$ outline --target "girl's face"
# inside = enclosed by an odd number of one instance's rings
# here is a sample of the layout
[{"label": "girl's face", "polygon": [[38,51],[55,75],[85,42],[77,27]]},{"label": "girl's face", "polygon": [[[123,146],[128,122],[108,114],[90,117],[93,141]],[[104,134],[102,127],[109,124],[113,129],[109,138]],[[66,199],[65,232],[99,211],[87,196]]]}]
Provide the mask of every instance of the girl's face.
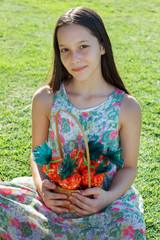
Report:
[{"label": "girl's face", "polygon": [[105,51],[102,45],[100,45],[96,37],[93,36],[88,29],[80,25],[76,24],[71,24],[69,25],[63,26],[58,29],[57,35],[60,52],[60,54],[61,60],[64,66],[71,75],[73,76],[73,80],[83,81],[88,80],[94,81],[93,80],[94,78],[98,80],[102,75],[101,70],[101,57],[105,52]]}]

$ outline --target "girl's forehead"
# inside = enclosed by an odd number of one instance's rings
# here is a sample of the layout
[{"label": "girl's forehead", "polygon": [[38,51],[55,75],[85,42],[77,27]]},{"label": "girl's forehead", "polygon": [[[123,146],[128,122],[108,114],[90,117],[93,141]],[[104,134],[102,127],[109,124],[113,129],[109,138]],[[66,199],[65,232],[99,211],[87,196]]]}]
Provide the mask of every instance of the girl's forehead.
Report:
[{"label": "girl's forehead", "polygon": [[89,29],[81,25],[77,24],[68,24],[70,25],[65,25],[58,28],[57,35],[58,41],[60,46],[61,45],[65,45],[65,43],[77,42],[86,41],[91,41],[96,38],[93,35]]},{"label": "girl's forehead", "polygon": [[75,31],[77,29],[81,31],[82,31],[86,32],[84,31],[90,32],[90,30],[86,27],[82,25],[73,23],[69,23],[71,24],[66,24],[59,27],[58,30],[63,29],[64,31],[64,29],[72,31]]}]

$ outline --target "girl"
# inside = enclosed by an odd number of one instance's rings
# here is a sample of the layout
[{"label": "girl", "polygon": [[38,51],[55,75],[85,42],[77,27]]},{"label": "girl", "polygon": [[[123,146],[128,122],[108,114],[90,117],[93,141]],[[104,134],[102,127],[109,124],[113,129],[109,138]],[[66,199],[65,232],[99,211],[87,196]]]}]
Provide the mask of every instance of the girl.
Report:
[{"label": "girl", "polygon": [[[142,213],[140,198],[136,190],[132,185],[136,176],[137,170],[137,163],[141,125],[141,112],[140,107],[136,100],[131,96],[125,87],[119,75],[115,65],[110,41],[101,18],[93,10],[83,7],[74,8],[69,10],[59,18],[55,28],[54,37],[54,64],[52,77],[48,85],[38,90],[33,97],[32,112],[32,140],[31,169],[36,190],[35,191],[30,178],[28,178],[29,184],[24,182],[27,178],[15,179],[10,184],[4,183],[1,187],[5,186],[2,195],[1,213],[5,219],[0,225],[1,236],[10,239],[51,239],[145,239],[145,225],[142,217]],[[82,194],[74,193],[69,198],[75,201],[75,206],[67,199],[65,194],[55,193],[56,184],[49,180],[42,170],[42,165],[36,164],[33,160],[33,151],[36,146],[41,145],[47,140],[52,150],[52,156],[59,156],[55,130],[55,115],[59,109],[65,109],[74,114],[78,119],[84,128],[88,141],[93,141],[102,144],[104,150],[108,148],[115,150],[122,148],[122,155],[124,163],[122,168],[118,168],[115,164],[111,164],[112,168],[105,175],[103,184],[103,188],[95,187],[85,189]],[[65,123],[64,120],[65,114],[62,114],[59,121],[63,129],[60,134],[63,145],[64,151],[70,151],[73,142],[70,134],[72,122],[69,118]],[[68,209],[63,207],[64,203],[70,205],[76,212],[71,214]],[[83,139],[79,141],[83,146]],[[18,183],[24,186],[15,185]],[[89,198],[92,194],[93,198]]]}]

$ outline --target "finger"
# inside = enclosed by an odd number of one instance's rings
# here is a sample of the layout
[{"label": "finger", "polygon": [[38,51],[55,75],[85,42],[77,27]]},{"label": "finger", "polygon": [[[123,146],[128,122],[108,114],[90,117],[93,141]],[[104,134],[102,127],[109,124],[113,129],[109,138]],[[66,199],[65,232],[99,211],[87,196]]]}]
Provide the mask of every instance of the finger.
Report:
[{"label": "finger", "polygon": [[88,188],[84,190],[81,194],[84,196],[92,196],[99,195],[99,194],[101,190],[99,187],[94,187],[92,188]]},{"label": "finger", "polygon": [[50,189],[55,189],[56,188],[56,184],[54,182],[50,182],[48,179],[44,179],[42,183],[42,186]]},{"label": "finger", "polygon": [[62,199],[67,199],[67,195],[59,193],[55,193],[47,190],[44,190],[44,192],[43,196],[49,199],[55,200]]},{"label": "finger", "polygon": [[75,213],[80,216],[87,216],[92,214],[92,213],[86,210],[82,209],[75,205],[70,204],[72,205],[69,206],[73,209],[74,209]]},{"label": "finger", "polygon": [[64,212],[69,212],[68,206],[70,206],[70,202],[68,201],[61,200],[57,201],[57,200],[46,199],[44,202],[47,207],[53,210],[56,210],[57,212],[57,208],[63,208],[61,209],[66,211]]},{"label": "finger", "polygon": [[81,202],[89,206],[91,206],[93,203],[92,199],[77,193],[72,193],[72,194],[69,198],[69,200],[75,201],[77,203]]},{"label": "finger", "polygon": [[70,201],[60,200],[50,200],[51,205],[56,206],[54,207],[59,207],[57,206],[62,207],[63,206],[64,208],[67,204],[68,207],[70,205]]},{"label": "finger", "polygon": [[50,209],[55,212],[60,214],[64,213],[68,213],[69,211],[69,209],[61,207],[57,207],[57,206],[52,205],[51,204]]},{"label": "finger", "polygon": [[[42,187],[55,191],[53,190],[56,188],[56,184],[53,182],[51,182],[47,179],[45,179],[42,183]],[[55,199],[65,199],[68,197],[64,194],[58,193],[52,193],[52,198]],[[49,195],[49,192],[48,193]]]},{"label": "finger", "polygon": [[77,206],[82,209],[90,212],[91,210],[92,212],[93,207],[94,207],[91,199],[87,198],[83,196],[78,196],[78,193],[77,196],[70,196],[69,200],[71,200],[71,202]]}]

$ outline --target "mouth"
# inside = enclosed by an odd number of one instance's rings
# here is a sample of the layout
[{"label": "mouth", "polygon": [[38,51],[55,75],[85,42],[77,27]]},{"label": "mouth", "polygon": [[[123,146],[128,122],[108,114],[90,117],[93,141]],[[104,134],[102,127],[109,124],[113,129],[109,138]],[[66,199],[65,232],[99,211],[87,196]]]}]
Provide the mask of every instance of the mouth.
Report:
[{"label": "mouth", "polygon": [[84,70],[87,66],[85,66],[81,67],[72,69],[72,71],[77,72]]}]

